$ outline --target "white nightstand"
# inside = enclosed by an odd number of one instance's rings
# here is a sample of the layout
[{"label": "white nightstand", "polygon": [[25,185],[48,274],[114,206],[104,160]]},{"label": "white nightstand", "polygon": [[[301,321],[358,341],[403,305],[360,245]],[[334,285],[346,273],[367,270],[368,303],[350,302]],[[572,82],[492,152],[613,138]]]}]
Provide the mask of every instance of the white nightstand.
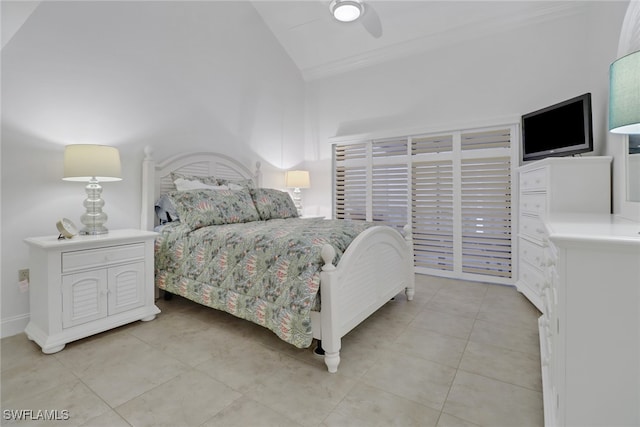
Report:
[{"label": "white nightstand", "polygon": [[58,240],[56,236],[37,237],[25,239],[30,251],[30,321],[25,330],[27,337],[39,344],[45,354],[61,351],[67,343],[138,320],[151,321],[160,310],[154,305],[154,239],[158,233],[138,230],[114,230],[99,236],[76,236],[68,240]]}]

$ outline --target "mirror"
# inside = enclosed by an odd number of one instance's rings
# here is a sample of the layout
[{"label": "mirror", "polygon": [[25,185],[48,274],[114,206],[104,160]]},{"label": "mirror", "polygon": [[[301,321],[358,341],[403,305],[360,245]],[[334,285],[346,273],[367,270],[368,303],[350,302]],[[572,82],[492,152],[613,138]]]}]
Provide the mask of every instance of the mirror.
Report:
[{"label": "mirror", "polygon": [[627,201],[632,202],[640,202],[640,134],[628,135],[628,145],[626,165],[627,175],[626,173],[627,185]]}]

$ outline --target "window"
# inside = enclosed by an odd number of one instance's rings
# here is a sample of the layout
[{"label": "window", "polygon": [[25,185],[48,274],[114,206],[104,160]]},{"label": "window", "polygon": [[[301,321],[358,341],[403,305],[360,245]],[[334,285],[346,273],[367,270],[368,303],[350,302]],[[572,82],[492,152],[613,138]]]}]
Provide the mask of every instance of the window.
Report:
[{"label": "window", "polygon": [[517,133],[516,124],[497,128],[449,132],[440,134],[411,136],[334,145],[334,214],[336,218],[379,221],[401,230],[407,223],[411,226],[414,249],[414,260],[417,272],[501,283],[512,283],[512,255],[513,251],[511,190]]}]

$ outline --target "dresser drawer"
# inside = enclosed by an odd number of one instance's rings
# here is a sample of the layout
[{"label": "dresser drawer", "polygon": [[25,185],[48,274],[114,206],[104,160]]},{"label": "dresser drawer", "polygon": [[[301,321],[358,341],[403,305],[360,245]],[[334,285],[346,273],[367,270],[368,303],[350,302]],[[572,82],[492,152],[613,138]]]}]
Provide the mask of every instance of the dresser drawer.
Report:
[{"label": "dresser drawer", "polygon": [[523,213],[529,213],[534,214],[537,216],[543,216],[546,211],[546,193],[529,193],[527,194],[522,194],[520,198],[520,211]]},{"label": "dresser drawer", "polygon": [[547,168],[540,168],[521,173],[520,178],[520,191],[546,191],[547,183]]},{"label": "dresser drawer", "polygon": [[541,295],[543,290],[545,286],[545,279],[543,274],[539,271],[531,266],[527,264],[521,264],[519,273],[521,281],[525,282],[529,287],[535,291],[537,295]]},{"label": "dresser drawer", "polygon": [[105,266],[124,262],[144,259],[145,246],[141,243],[135,244],[116,246],[97,249],[71,252],[66,252],[62,254],[62,272],[65,273]]},{"label": "dresser drawer", "polygon": [[519,251],[520,259],[539,269],[543,271],[545,267],[545,259],[544,248],[540,245],[521,238],[519,241]]},{"label": "dresser drawer", "polygon": [[522,215],[520,218],[519,231],[520,233],[530,237],[540,242],[546,242],[547,233],[542,221],[539,217],[535,216]]}]

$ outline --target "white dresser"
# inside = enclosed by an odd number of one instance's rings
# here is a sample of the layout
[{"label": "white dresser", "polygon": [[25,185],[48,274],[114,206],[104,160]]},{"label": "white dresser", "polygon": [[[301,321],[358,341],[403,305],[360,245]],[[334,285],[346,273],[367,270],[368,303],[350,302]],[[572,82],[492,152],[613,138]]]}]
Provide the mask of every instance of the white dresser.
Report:
[{"label": "white dresser", "polygon": [[519,168],[519,214],[518,251],[518,278],[516,286],[541,312],[545,311],[543,300],[543,290],[545,286],[545,249],[548,244],[548,236],[542,221],[550,215],[565,212],[609,214],[611,207],[611,157],[562,157],[546,159],[527,164]]},{"label": "white dresser", "polygon": [[54,353],[63,349],[66,343],[138,320],[151,321],[160,310],[154,305],[154,239],[157,233],[138,230],[112,230],[108,234],[97,236],[76,236],[68,240],[58,240],[56,236],[37,237],[25,239],[30,248],[30,321],[25,330],[27,337],[39,344],[44,353]]},{"label": "white dresser", "polygon": [[543,289],[545,310],[539,321],[545,420],[545,426],[640,426],[640,222],[633,222],[609,215],[570,214],[551,214],[545,221],[550,243],[545,255],[545,276],[548,286]]}]

